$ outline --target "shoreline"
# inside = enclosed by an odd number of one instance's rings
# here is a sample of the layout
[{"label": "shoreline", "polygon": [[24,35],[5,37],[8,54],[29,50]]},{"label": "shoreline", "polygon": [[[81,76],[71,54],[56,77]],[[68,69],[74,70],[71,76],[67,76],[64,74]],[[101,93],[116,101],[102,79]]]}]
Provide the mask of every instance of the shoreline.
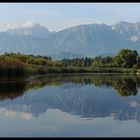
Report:
[{"label": "shoreline", "polygon": [[87,75],[132,75],[139,76],[137,74],[133,73],[51,73],[47,74],[43,74],[37,75],[33,75],[27,80],[31,80],[38,77],[42,77],[47,76],[45,77],[49,77],[53,76],[51,77],[56,76],[74,76]]},{"label": "shoreline", "polygon": [[39,74],[33,74],[26,76],[28,75],[24,76],[22,76],[20,77],[24,79],[18,80],[11,80],[9,79],[5,80],[1,80],[1,79],[0,77],[0,82],[27,82],[33,79],[40,77],[45,77],[43,76],[47,77],[62,76],[77,76],[84,75],[82,76],[87,75],[109,75],[107,76],[111,75],[109,76],[114,75],[133,75],[137,76],[140,74],[132,73],[89,73],[85,72],[87,73],[53,73]]}]

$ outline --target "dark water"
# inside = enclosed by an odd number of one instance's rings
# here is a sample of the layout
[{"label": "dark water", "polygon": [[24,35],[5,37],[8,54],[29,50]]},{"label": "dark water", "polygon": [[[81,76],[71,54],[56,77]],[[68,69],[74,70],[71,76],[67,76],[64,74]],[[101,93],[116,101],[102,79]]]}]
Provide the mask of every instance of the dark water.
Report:
[{"label": "dark water", "polygon": [[105,74],[88,74],[86,75],[83,74],[79,75],[59,75],[41,76],[29,78],[17,78],[10,81],[0,79],[0,137],[10,137],[14,136],[27,137],[93,137],[136,137],[140,137],[140,89],[139,91],[140,83],[140,76],[132,75],[117,75],[113,74],[109,75]]}]

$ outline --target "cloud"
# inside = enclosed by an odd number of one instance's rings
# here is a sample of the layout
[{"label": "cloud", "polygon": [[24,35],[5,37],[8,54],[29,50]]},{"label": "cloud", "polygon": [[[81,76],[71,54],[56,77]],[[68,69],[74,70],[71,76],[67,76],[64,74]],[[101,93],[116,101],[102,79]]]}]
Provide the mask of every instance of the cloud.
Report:
[{"label": "cloud", "polygon": [[7,24],[3,27],[7,29],[12,29],[17,28],[17,24],[13,23],[14,24]]},{"label": "cloud", "polygon": [[21,27],[29,28],[27,27],[32,27],[36,24],[31,21],[27,21],[23,23],[22,22]]},{"label": "cloud", "polygon": [[29,28],[34,26],[35,25],[37,24],[32,21],[24,21],[26,22],[14,23],[10,23],[0,26],[3,27],[5,30],[10,29],[23,28]]}]

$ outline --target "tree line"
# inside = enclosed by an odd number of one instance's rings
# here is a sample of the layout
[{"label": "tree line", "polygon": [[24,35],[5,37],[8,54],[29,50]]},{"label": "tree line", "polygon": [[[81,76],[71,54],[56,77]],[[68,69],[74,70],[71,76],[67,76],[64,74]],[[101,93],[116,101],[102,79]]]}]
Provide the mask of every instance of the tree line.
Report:
[{"label": "tree line", "polygon": [[[122,49],[114,56],[105,56],[107,57],[98,56],[91,58],[86,57],[84,58],[66,59],[58,60],[54,60],[49,56],[42,56],[38,55],[36,56],[32,55],[28,55],[17,53],[7,53],[0,55],[0,76],[3,75],[18,75],[31,73],[34,74],[56,73],[63,73],[67,72],[68,73],[93,72],[120,72],[124,69],[122,68],[128,69],[135,70],[140,68],[140,57],[137,52],[136,50]],[[123,71],[124,72],[129,72],[127,71]]]},{"label": "tree line", "polygon": [[117,55],[110,57],[112,56],[101,57],[103,56],[97,56],[94,58],[84,58],[68,59],[63,59],[62,61],[64,66],[70,66],[85,67],[90,66],[102,68],[137,68],[135,69],[140,68],[140,58],[136,50],[122,49],[118,52],[118,54]]}]

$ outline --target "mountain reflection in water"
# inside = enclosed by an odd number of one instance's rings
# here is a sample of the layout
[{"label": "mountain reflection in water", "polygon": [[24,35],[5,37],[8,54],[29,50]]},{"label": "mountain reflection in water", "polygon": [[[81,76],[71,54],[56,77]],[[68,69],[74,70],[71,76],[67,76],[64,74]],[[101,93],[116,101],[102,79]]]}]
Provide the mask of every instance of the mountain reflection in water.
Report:
[{"label": "mountain reflection in water", "polygon": [[5,109],[11,112],[21,112],[23,117],[28,119],[32,116],[36,116],[36,117],[45,112],[49,109],[59,109],[62,111],[75,115],[86,118],[99,117],[106,117],[111,116],[115,119],[120,120],[136,120],[140,121],[140,96],[139,92],[140,82],[140,77],[135,75],[116,75],[110,74],[112,75],[106,74],[82,74],[80,75],[58,75],[40,76],[27,80],[11,81],[13,82],[7,81],[0,81],[0,111]]}]

